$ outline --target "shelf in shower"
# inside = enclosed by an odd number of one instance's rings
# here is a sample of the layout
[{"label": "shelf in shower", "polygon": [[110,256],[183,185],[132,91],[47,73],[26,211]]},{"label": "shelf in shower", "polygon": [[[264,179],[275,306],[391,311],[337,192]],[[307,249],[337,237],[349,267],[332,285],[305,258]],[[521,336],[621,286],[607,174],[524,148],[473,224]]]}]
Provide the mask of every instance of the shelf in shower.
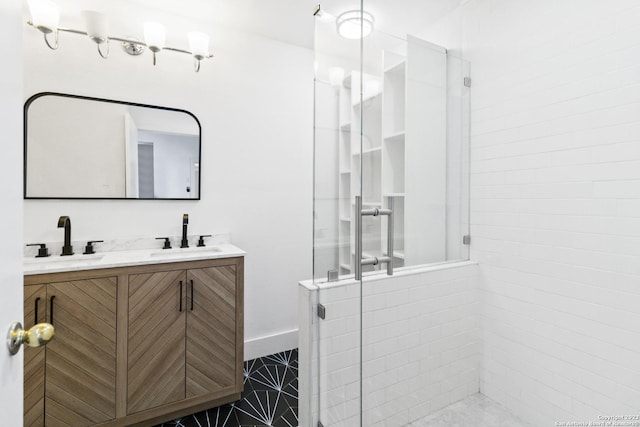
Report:
[{"label": "shelf in shower", "polygon": [[[370,148],[362,150],[362,154],[365,155],[373,153],[380,152],[382,149],[382,147],[372,147],[374,148]],[[361,152],[357,152],[352,154],[354,156],[359,156]]]},{"label": "shelf in shower", "polygon": [[404,142],[405,140],[405,135],[406,135],[405,131],[399,131],[388,135],[384,137],[385,142]]},{"label": "shelf in shower", "polygon": [[403,60],[389,67],[384,70],[384,73],[398,73],[404,76],[405,72],[406,66],[405,67],[406,61]]},{"label": "shelf in shower", "polygon": [[383,197],[405,197],[405,193],[401,192],[397,192],[399,193],[385,193],[384,192]]},{"label": "shelf in shower", "polygon": [[352,123],[348,122],[340,125],[340,130],[344,132],[350,132],[351,130],[351,124]]}]

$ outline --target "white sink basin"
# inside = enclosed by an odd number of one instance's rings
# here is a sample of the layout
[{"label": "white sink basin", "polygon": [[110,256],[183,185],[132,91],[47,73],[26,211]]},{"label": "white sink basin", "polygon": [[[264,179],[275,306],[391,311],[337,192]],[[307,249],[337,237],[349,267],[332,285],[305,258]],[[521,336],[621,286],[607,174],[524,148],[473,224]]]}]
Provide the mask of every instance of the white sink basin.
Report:
[{"label": "white sink basin", "polygon": [[151,263],[175,262],[183,260],[187,261],[242,256],[246,255],[244,251],[228,243],[204,247],[176,248],[164,250],[160,249],[140,249],[105,252],[89,255],[78,254],[70,256],[53,255],[49,257],[38,258],[32,257],[23,260],[23,270],[25,274],[39,274],[57,272],[81,270],[100,268],[112,268],[125,266],[144,265]]},{"label": "white sink basin", "polygon": [[209,254],[213,254],[221,252],[221,248],[214,246],[207,247],[180,248],[161,250],[151,252],[148,256],[155,258],[182,258],[187,257],[191,255],[203,256]]},{"label": "white sink basin", "polygon": [[52,255],[48,257],[33,257],[24,259],[24,264],[34,264],[55,263],[56,265],[65,264],[81,264],[91,262],[97,262],[101,260],[104,256],[104,254],[92,254],[90,255],[76,254],[69,256],[62,256]]}]

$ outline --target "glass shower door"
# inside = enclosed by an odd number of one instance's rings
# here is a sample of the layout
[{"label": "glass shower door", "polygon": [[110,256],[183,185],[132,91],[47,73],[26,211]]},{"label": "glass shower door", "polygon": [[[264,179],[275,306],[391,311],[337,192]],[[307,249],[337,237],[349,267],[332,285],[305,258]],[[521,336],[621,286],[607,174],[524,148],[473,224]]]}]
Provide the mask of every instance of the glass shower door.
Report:
[{"label": "glass shower door", "polygon": [[[438,381],[432,377],[439,354],[421,354],[425,347],[421,340],[429,339],[440,321],[433,302],[423,299],[426,290],[409,275],[420,267],[468,259],[468,222],[468,106],[468,64],[440,46],[407,34],[393,35],[374,30],[364,38],[366,19],[360,20],[350,39],[337,34],[340,22],[348,13],[365,19],[367,3],[361,0],[356,11],[319,9],[316,14],[315,62],[314,191],[314,283],[317,287],[317,318],[313,370],[312,426],[405,426],[430,409]],[[330,3],[337,9],[342,3]]]}]

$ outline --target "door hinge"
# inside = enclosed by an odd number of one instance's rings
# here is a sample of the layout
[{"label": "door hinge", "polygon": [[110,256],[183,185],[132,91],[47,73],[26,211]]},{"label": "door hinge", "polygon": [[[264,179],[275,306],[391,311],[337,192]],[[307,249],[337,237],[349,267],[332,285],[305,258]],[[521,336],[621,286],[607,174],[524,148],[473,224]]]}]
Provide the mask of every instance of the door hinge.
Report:
[{"label": "door hinge", "polygon": [[471,87],[471,78],[469,77],[464,77],[464,86],[467,87]]},{"label": "door hinge", "polygon": [[320,304],[318,304],[317,307],[317,315],[320,319],[325,320],[326,316],[326,308],[324,305]]},{"label": "door hinge", "polygon": [[327,275],[327,281],[330,282],[334,282],[339,280],[339,274],[338,270],[328,270]]},{"label": "door hinge", "polygon": [[463,238],[462,243],[465,245],[470,245],[471,241],[471,236],[469,235],[464,235]]}]

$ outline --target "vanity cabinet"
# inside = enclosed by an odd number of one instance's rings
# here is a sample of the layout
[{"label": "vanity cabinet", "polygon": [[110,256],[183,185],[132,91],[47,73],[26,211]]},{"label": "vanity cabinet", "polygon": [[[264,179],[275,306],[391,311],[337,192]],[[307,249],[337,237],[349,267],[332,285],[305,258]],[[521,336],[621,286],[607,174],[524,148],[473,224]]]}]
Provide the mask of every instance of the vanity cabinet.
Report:
[{"label": "vanity cabinet", "polygon": [[25,322],[27,329],[38,322],[49,322],[55,326],[55,338],[46,347],[38,348],[25,347],[24,368],[24,424],[31,426],[54,426],[63,425],[88,426],[115,419],[116,367],[116,297],[117,277],[107,277],[88,280],[66,281],[29,286],[25,286]]},{"label": "vanity cabinet", "polygon": [[25,347],[24,396],[24,426],[44,426],[68,425],[79,426],[97,425],[106,426],[152,425],[239,399],[243,386],[243,257],[165,263],[25,276],[25,324],[27,328],[38,322],[53,322],[56,336],[44,348]]},{"label": "vanity cabinet", "polygon": [[[128,387],[128,413],[134,413],[169,403],[206,394],[223,394],[232,390],[236,384],[236,315],[237,283],[236,264],[204,268],[129,275]],[[157,390],[152,394],[149,390]]]}]

